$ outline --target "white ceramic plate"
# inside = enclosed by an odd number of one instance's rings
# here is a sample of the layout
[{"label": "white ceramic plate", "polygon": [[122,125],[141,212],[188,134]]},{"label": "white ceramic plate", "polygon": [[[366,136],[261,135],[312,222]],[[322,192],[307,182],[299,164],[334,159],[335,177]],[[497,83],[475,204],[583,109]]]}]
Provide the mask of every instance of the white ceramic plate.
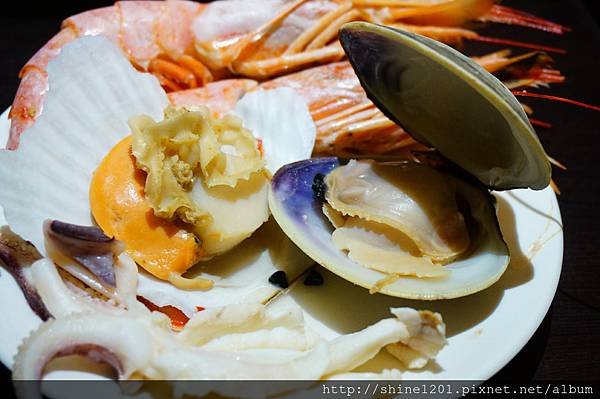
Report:
[{"label": "white ceramic plate", "polygon": [[[392,306],[407,306],[441,312],[447,325],[448,346],[441,351],[436,361],[420,372],[407,371],[404,378],[425,379],[486,380],[509,362],[528,341],[542,321],[553,299],[560,275],[563,252],[562,222],[556,198],[552,190],[548,188],[542,191],[516,190],[497,193],[500,224],[511,251],[512,259],[507,271],[497,283],[482,292],[466,297],[450,300],[430,302],[404,300],[380,295],[369,295],[366,289],[355,286],[320,268],[326,283],[320,287],[305,287],[300,280],[286,294],[279,297],[272,306],[289,301],[296,301],[304,310],[309,324],[326,337],[353,332],[389,315],[388,308]],[[30,310],[13,278],[5,270],[0,270],[0,311],[4,327],[0,329],[0,360],[11,369],[16,351],[22,340],[39,322]],[[394,360],[381,353],[376,359],[361,367],[361,370],[375,370],[399,366]],[[56,367],[50,374],[50,378],[94,377],[93,371],[72,373],[65,367]],[[6,111],[0,117],[0,143],[5,143],[9,125]],[[6,224],[0,207],[0,225]],[[10,187],[0,187],[2,191]]]}]

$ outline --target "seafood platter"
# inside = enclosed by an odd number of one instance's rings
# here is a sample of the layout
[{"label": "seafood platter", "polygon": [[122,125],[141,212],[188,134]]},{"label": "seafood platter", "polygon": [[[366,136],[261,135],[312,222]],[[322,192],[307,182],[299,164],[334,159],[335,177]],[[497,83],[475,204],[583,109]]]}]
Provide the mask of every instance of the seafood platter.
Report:
[{"label": "seafood platter", "polygon": [[[551,177],[553,160],[541,145],[533,126],[541,124],[518,99],[518,91],[561,82],[564,78],[552,65],[552,47],[483,36],[476,29],[483,24],[517,25],[561,35],[567,27],[487,0],[222,0],[207,4],[179,0],[123,1],[66,18],[59,32],[24,65],[13,105],[0,118],[0,131],[7,148],[0,151],[0,305],[7,326],[0,331],[0,360],[11,369],[14,381],[50,379],[189,380],[487,380],[523,347],[544,317],[556,290],[562,262],[562,224]],[[468,57],[459,51],[466,40],[494,44],[492,53]],[[40,395],[40,384],[15,385],[21,396]]]}]

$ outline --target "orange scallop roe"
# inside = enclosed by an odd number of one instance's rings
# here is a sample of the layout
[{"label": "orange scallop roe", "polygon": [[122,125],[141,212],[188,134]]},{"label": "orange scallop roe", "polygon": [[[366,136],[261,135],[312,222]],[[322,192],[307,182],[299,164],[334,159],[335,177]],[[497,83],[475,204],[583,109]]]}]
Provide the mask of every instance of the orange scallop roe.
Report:
[{"label": "orange scallop roe", "polygon": [[128,136],[116,145],[103,160],[93,175],[90,190],[90,200],[92,213],[97,223],[104,233],[123,242],[129,255],[141,266],[150,273],[160,279],[167,280],[171,273],[182,274],[202,257],[203,251],[196,237],[180,223],[156,217],[152,209],[145,199],[144,192],[146,173],[135,168],[135,159],[131,153],[131,136]]}]

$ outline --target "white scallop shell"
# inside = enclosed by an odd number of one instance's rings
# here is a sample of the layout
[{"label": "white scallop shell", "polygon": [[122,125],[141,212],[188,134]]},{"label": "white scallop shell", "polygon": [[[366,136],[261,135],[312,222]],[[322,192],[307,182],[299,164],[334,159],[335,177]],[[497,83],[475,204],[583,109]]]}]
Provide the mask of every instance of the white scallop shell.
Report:
[{"label": "white scallop shell", "polygon": [[312,153],[316,137],[316,127],[309,111],[307,103],[295,90],[288,88],[279,88],[268,90],[259,90],[248,93],[235,105],[233,113],[242,118],[245,127],[251,130],[257,139],[262,140],[262,147],[267,169],[273,174],[283,165],[309,158]]},{"label": "white scallop shell", "polygon": [[154,76],[137,72],[114,44],[102,36],[91,36],[78,39],[66,45],[61,52],[48,66],[49,90],[45,99],[43,112],[34,125],[23,134],[18,151],[0,150],[0,202],[4,209],[6,220],[14,232],[33,243],[40,252],[44,253],[44,241],[41,224],[47,219],[54,219],[81,225],[93,225],[88,195],[92,174],[103,158],[118,141],[129,134],[128,117],[142,113],[161,119],[163,110],[168,104],[167,96]]}]

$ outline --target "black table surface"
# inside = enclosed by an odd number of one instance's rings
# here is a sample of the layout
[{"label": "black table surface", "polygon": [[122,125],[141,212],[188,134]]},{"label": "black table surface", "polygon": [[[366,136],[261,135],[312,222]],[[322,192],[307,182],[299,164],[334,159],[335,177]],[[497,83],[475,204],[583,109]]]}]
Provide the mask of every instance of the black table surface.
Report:
[{"label": "black table surface", "polygon": [[[520,353],[497,374],[491,382],[546,380],[600,380],[600,241],[598,237],[600,230],[600,202],[598,198],[600,183],[599,163],[600,139],[600,113],[568,105],[539,100],[528,99],[527,103],[535,108],[535,118],[552,123],[553,128],[537,130],[543,144],[549,154],[569,167],[566,171],[554,169],[554,179],[563,193],[558,197],[563,220],[565,240],[563,267],[558,289],[551,307],[537,331]],[[530,41],[566,49],[568,54],[555,56],[555,65],[567,77],[567,81],[539,91],[572,98],[600,106],[600,29],[597,24],[597,2],[591,1],[540,0],[534,1],[520,0],[503,2],[571,27],[573,31],[562,36],[515,27],[495,26],[487,29],[498,36]],[[105,1],[90,1],[68,2],[52,2],[53,8],[22,7],[16,11],[4,12],[0,18],[0,109],[10,106],[18,84],[17,72],[31,55],[56,33],[62,19],[76,12],[109,4]],[[11,373],[0,365],[0,381],[7,382]],[[515,327],[507,324],[507,331]],[[488,51],[498,47],[487,46]]]}]

